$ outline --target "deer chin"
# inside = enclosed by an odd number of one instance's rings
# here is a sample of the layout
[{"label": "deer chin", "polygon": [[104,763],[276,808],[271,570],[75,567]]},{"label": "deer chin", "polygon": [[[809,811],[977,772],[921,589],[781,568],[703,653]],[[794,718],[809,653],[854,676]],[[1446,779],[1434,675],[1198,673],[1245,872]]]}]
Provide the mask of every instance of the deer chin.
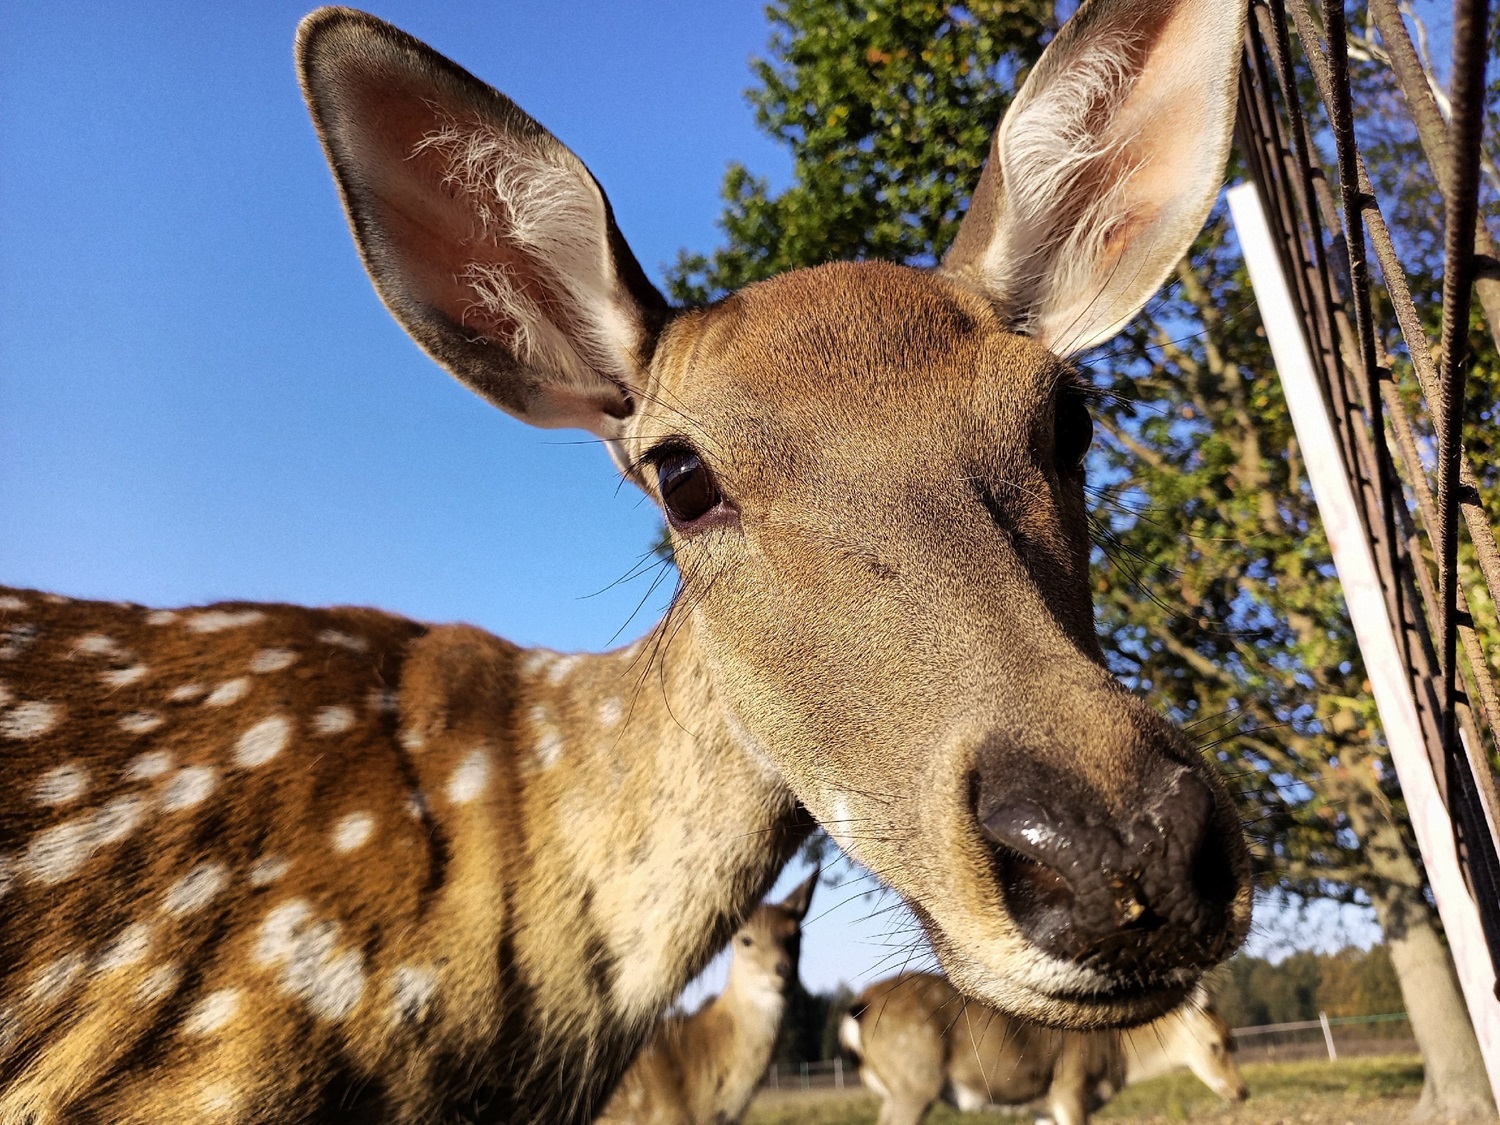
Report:
[{"label": "deer chin", "polygon": [[[1202,971],[1194,968],[1171,968],[1157,973],[1143,969],[1129,974],[1105,973],[1064,961],[1027,946],[1023,939],[963,942],[919,907],[914,907],[928,934],[935,953],[951,980],[965,995],[1018,1017],[1063,1030],[1085,1030],[1132,1027],[1154,1020],[1184,1004],[1201,979]],[[969,928],[960,925],[953,928],[960,933]]]}]

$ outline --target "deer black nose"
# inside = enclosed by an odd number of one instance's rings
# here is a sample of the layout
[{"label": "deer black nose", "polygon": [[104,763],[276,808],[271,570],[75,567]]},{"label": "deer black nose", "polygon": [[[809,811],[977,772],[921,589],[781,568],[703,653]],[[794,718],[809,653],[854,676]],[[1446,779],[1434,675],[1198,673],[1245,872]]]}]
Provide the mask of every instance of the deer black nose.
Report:
[{"label": "deer black nose", "polygon": [[1100,967],[1139,962],[1143,956],[1165,957],[1171,966],[1213,964],[1237,882],[1215,827],[1215,799],[1207,784],[1183,767],[1173,766],[1152,798],[1149,794],[1125,822],[1105,823],[1068,798],[1066,787],[1032,786],[1024,797],[991,790],[975,810],[983,834],[994,847],[995,868],[1008,911],[1029,940],[1053,956]]}]

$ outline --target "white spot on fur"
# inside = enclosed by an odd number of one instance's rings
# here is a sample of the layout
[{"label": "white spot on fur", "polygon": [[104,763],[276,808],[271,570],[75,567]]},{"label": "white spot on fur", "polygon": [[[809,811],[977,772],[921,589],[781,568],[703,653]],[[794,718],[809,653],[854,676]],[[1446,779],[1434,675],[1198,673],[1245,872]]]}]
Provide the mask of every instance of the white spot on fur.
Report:
[{"label": "white spot on fur", "polygon": [[391,1018],[398,1023],[414,1023],[424,1021],[437,983],[436,973],[430,966],[400,965],[393,971],[391,985]]},{"label": "white spot on fur", "polygon": [[72,952],[56,959],[44,967],[34,979],[27,997],[32,1003],[45,1004],[54,1003],[66,993],[85,967],[85,957],[77,952]]},{"label": "white spot on fur", "polygon": [[164,719],[159,713],[151,711],[132,711],[122,716],[117,724],[122,731],[129,734],[140,734],[147,733],[163,725]]},{"label": "white spot on fur", "polygon": [[479,797],[487,788],[491,773],[491,763],[489,753],[483,748],[476,748],[466,755],[451,775],[446,788],[447,797],[452,804],[465,804]]},{"label": "white spot on fur", "polygon": [[178,915],[190,914],[202,909],[209,904],[222,888],[226,880],[225,869],[221,864],[209,862],[198,865],[169,889],[163,901],[163,909],[167,914]]},{"label": "white spot on fur", "polygon": [[40,737],[53,729],[60,720],[62,713],[61,705],[40,701],[28,701],[17,705],[0,718],[0,736],[12,739],[22,740]]},{"label": "white spot on fur", "polygon": [[154,779],[163,775],[171,768],[173,757],[171,753],[164,751],[151,751],[137,756],[127,765],[123,773],[123,778],[128,781],[140,781]]},{"label": "white spot on fur", "polygon": [[261,924],[252,954],[253,960],[262,967],[269,967],[289,959],[295,950],[299,934],[312,915],[311,906],[303,899],[291,899],[278,905],[269,912]]},{"label": "white spot on fur", "polygon": [[282,990],[304,1000],[315,1014],[335,1019],[344,1017],[356,1007],[364,990],[363,958],[357,952],[349,951],[335,955],[339,926],[331,921],[313,922],[311,908],[305,900],[293,899],[279,905],[268,914],[261,926],[253,953],[254,960],[263,967],[282,966]]},{"label": "white spot on fur", "polygon": [[39,779],[33,789],[33,799],[42,805],[55,806],[71,803],[76,800],[87,790],[89,783],[88,772],[76,764],[68,763],[46,771]]},{"label": "white spot on fur", "polygon": [[239,701],[247,694],[250,688],[250,680],[245,677],[238,677],[224,682],[217,686],[203,702],[203,706],[210,707],[221,707],[230,705]]},{"label": "white spot on fur", "polygon": [[562,683],[577,665],[579,658],[575,653],[558,657],[553,663],[547,673],[547,681],[555,686]]},{"label": "white spot on fur", "polygon": [[113,669],[102,672],[99,677],[104,684],[111,688],[120,688],[137,682],[145,677],[149,671],[149,666],[139,663],[129,667],[118,669]]},{"label": "white spot on fur", "polygon": [[0,611],[19,611],[26,608],[26,603],[18,597],[11,595],[0,595]]},{"label": "white spot on fur", "polygon": [[175,812],[193,808],[202,803],[216,788],[218,781],[217,771],[213,766],[188,766],[179,770],[167,781],[162,790],[161,804],[164,811]]},{"label": "white spot on fur", "polygon": [[251,768],[263,765],[273,759],[284,749],[290,734],[290,724],[287,718],[277,715],[262,720],[244,732],[237,741],[233,755],[235,764],[242,767]]},{"label": "white spot on fur", "polygon": [[326,962],[319,971],[308,979],[305,988],[296,991],[303,996],[313,1013],[331,1019],[341,1019],[350,1013],[357,1005],[363,994],[365,980],[362,955],[354,951],[347,951]]},{"label": "white spot on fur", "polygon": [[96,972],[107,973],[136,964],[144,957],[149,948],[152,934],[151,927],[144,923],[137,922],[126,927],[99,953],[94,966]]},{"label": "white spot on fur", "polygon": [[210,610],[198,613],[187,620],[187,627],[192,631],[198,633],[213,633],[246,626],[256,623],[264,619],[265,615],[261,610],[250,609],[240,611]]},{"label": "white spot on fur", "polygon": [[199,1091],[197,1101],[200,1112],[217,1118],[222,1118],[234,1115],[238,1112],[240,1101],[239,1091],[231,1084],[223,1081],[216,1081],[205,1084]]},{"label": "white spot on fur", "polygon": [[0,659],[9,660],[21,656],[34,642],[40,630],[33,624],[18,624],[0,632]]},{"label": "white spot on fur", "polygon": [[365,638],[330,628],[322,630],[317,636],[317,640],[323,643],[344,648],[354,652],[366,652],[369,646],[368,642]]},{"label": "white spot on fur", "polygon": [[278,855],[261,856],[250,868],[247,874],[248,881],[252,886],[259,887],[267,886],[279,880],[289,871],[291,864],[285,857]]},{"label": "white spot on fur", "polygon": [[428,805],[425,798],[421,792],[414,790],[408,793],[405,803],[405,808],[408,815],[414,819],[421,820],[426,814]]},{"label": "white spot on fur", "polygon": [[131,833],[140,821],[147,803],[137,796],[122,796],[89,813],[37,834],[29,845],[23,865],[29,879],[43,885],[53,885],[70,877],[104,845],[116,842]]},{"label": "white spot on fur", "polygon": [[113,638],[106,635],[94,633],[82,636],[76,640],[73,647],[76,652],[96,656],[111,656],[122,651],[118,642]]},{"label": "white spot on fur", "polygon": [[348,707],[339,705],[321,707],[313,717],[312,724],[314,731],[319,734],[336,734],[348,731],[355,723],[355,713]]},{"label": "white spot on fur", "polygon": [[93,818],[90,814],[82,818],[68,822],[37,834],[27,849],[24,867],[33,880],[44,885],[53,885],[70,877],[91,857],[96,847],[93,841]]},{"label": "white spot on fur", "polygon": [[337,852],[346,853],[355,850],[367,842],[373,830],[374,820],[368,813],[360,812],[347,815],[336,824],[332,836],[333,847]]},{"label": "white spot on fur", "polygon": [[606,729],[611,728],[618,724],[623,715],[623,705],[619,699],[612,697],[603,701],[598,707],[598,718],[601,725]]},{"label": "white spot on fur", "polygon": [[398,710],[399,704],[397,693],[388,689],[373,689],[366,695],[366,705],[368,709],[378,714],[393,714]]},{"label": "white spot on fur", "polygon": [[177,611],[167,610],[156,610],[146,614],[145,621],[150,626],[161,626],[170,624],[178,619]]},{"label": "white spot on fur", "polygon": [[137,990],[137,996],[144,1003],[155,1003],[165,998],[174,991],[180,978],[180,971],[175,964],[169,963],[157,967],[150,971],[141,982]]},{"label": "white spot on fur", "polygon": [[253,655],[249,663],[249,668],[252,673],[263,674],[278,672],[289,667],[299,659],[297,652],[284,648],[266,648],[260,650]]},{"label": "white spot on fur", "polygon": [[537,675],[557,658],[557,653],[547,649],[534,649],[526,652],[519,660],[518,667],[521,674],[528,677]]},{"label": "white spot on fur", "polygon": [[179,686],[168,693],[167,697],[169,701],[178,703],[191,702],[202,696],[208,690],[205,685],[198,683],[188,683]]},{"label": "white spot on fur", "polygon": [[226,987],[207,994],[188,1015],[183,1025],[184,1032],[191,1035],[201,1035],[210,1034],[222,1028],[232,1019],[239,1007],[241,996],[240,990]]},{"label": "white spot on fur", "polygon": [[403,749],[413,753],[423,751],[426,747],[426,737],[422,732],[414,729],[403,729],[398,736],[398,740]]},{"label": "white spot on fur", "polygon": [[559,732],[549,727],[539,733],[535,749],[536,760],[540,769],[547,770],[555,766],[560,758],[563,747],[563,738]]},{"label": "white spot on fur", "polygon": [[139,796],[127,795],[114,798],[96,811],[92,818],[92,833],[94,843],[99,846],[115,843],[129,835],[138,825],[147,807],[147,802]]}]

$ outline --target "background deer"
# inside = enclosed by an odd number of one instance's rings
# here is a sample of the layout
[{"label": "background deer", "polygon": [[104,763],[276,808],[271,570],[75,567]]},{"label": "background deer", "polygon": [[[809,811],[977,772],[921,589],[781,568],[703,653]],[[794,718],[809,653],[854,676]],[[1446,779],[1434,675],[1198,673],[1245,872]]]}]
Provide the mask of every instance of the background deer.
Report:
[{"label": "background deer", "polygon": [[662,1021],[620,1081],[598,1122],[612,1125],[732,1125],[741,1119],[770,1064],[780,1033],[788,995],[797,986],[802,922],[819,875],[815,872],[779,903],[760,906],[730,940],[731,963],[724,991],[688,1016],[671,1016]]},{"label": "background deer", "polygon": [[856,997],[840,1026],[840,1042],[860,1059],[860,1080],[883,1099],[878,1125],[916,1125],[940,1097],[966,1112],[1042,1100],[1056,1125],[1079,1125],[1126,1085],[1186,1067],[1223,1099],[1240,1101],[1248,1094],[1233,1056],[1233,1036],[1200,989],[1183,1007],[1131,1031],[1062,1032],[1010,1017],[992,1007],[968,1002],[941,976],[911,972],[873,984]]},{"label": "background deer", "polygon": [[1243,11],[1224,0],[1092,0],[1058,34],[1007,114],[959,237],[938,269],[848,262],[792,272],[701,309],[672,309],[645,278],[585,165],[514,103],[409,36],[363,13],[326,8],[305,19],[296,41],[299,76],[365,265],[392,314],[439,363],[487,399],[531,423],[589,429],[666,515],[683,582],[672,611],[645,643],[597,656],[526,652],[472,627],[425,625],[375,611],[241,604],[166,611],[10,591],[0,614],[0,1122],[588,1120],[664,1009],[759,900],[815,819],[909,903],[958,988],[1003,1010],[1073,1028],[1148,1020],[1175,1006],[1245,935],[1251,903],[1246,850],[1227,791],[1183,735],[1109,676],[1093,631],[1083,482],[1088,386],[1062,358],[1107,337],[1138,311],[1197,233],[1219,187],[1229,142]]}]

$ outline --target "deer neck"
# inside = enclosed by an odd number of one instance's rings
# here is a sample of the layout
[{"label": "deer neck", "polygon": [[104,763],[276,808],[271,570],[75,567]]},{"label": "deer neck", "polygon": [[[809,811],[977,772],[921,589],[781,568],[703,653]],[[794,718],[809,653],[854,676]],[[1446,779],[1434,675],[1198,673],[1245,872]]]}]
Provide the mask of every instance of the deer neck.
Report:
[{"label": "deer neck", "polygon": [[[808,829],[792,791],[735,732],[737,726],[721,707],[689,626],[659,645],[656,634],[623,649],[600,655],[566,656],[535,650],[519,657],[517,737],[525,761],[521,798],[532,873],[520,895],[535,894],[535,910],[522,910],[528,921],[523,959],[554,962],[535,979],[567,982],[549,1008],[592,1011],[599,1008],[644,1030],[718,949],[767,889]],[[557,888],[573,888],[576,911],[556,910]],[[571,974],[550,971],[564,954],[578,960]]]},{"label": "deer neck", "polygon": [[717,1057],[715,1066],[699,1069],[700,1073],[713,1074],[716,1085],[712,1093],[713,1107],[709,1120],[737,1120],[747,1106],[770,1062],[779,1036],[786,1005],[786,995],[745,973],[737,973],[733,965],[725,989],[704,1011],[705,1023],[709,1026],[708,1047]]}]

